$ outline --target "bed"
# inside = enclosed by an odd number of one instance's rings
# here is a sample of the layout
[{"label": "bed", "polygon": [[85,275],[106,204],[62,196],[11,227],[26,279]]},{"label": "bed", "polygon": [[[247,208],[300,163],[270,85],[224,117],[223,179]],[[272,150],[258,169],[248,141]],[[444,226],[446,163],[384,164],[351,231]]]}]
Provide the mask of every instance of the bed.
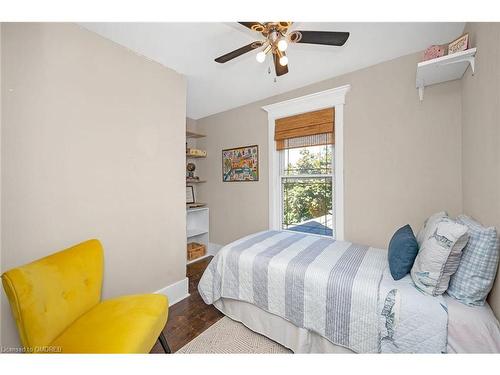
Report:
[{"label": "bed", "polygon": [[[498,323],[487,305],[479,308],[469,308],[444,295],[434,297],[424,294],[414,287],[410,276],[394,282],[388,271],[386,250],[369,247],[318,236],[286,231],[264,231],[240,239],[222,248],[208,266],[199,283],[199,292],[206,304],[213,304],[227,316],[244,324],[249,328],[268,337],[298,353],[413,353],[500,352]],[[473,334],[489,336],[470,340]],[[480,330],[474,323],[479,321],[483,322]]]}]

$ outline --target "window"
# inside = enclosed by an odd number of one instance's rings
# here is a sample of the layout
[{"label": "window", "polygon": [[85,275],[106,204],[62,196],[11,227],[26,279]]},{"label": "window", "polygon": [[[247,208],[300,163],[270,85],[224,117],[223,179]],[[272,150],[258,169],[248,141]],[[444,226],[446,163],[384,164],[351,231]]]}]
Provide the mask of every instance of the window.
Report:
[{"label": "window", "polygon": [[334,236],[333,213],[333,128],[333,109],[327,109],[282,119],[276,121],[276,134],[275,138],[279,155],[280,171],[279,169],[281,205],[281,229],[290,230],[326,236]]},{"label": "window", "polygon": [[282,150],[280,154],[281,173],[282,219],[282,229],[297,231],[328,236],[333,236],[333,221],[332,190],[333,180],[332,165],[333,145],[312,146]]},{"label": "window", "polygon": [[[344,240],[344,201],[343,162],[344,144],[343,140],[344,126],[344,108],[347,94],[350,90],[350,84],[271,104],[261,107],[268,113],[269,179],[269,228],[275,230],[283,229],[283,223],[288,223],[288,226],[292,226],[291,219],[283,221],[284,193],[284,182],[292,182],[291,178],[298,177],[297,174],[292,175],[290,170],[285,176],[285,160],[286,156],[284,150],[289,149],[291,150],[315,146],[322,146],[326,144],[299,144],[300,137],[312,134],[327,134],[332,156],[332,171],[333,177],[332,190],[333,194],[331,211],[332,215],[332,234],[335,239]],[[320,121],[313,121],[309,114],[313,111],[320,111],[325,108],[330,108],[332,112],[331,124],[324,124]],[[289,122],[285,128],[282,127],[282,120],[294,117],[298,118],[303,113],[308,121]],[[327,177],[320,174],[313,176],[306,176],[310,179],[314,177],[319,178]],[[285,147],[286,142],[295,146],[297,147]],[[289,159],[294,157],[289,155]]]}]

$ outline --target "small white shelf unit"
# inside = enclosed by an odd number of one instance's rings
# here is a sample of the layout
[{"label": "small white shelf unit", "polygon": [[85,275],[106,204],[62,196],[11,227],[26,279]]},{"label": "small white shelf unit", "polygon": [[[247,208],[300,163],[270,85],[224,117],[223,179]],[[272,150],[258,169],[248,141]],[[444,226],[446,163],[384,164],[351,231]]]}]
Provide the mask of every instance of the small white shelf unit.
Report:
[{"label": "small white shelf unit", "polygon": [[187,238],[187,242],[195,242],[200,243],[205,245],[207,251],[206,255],[187,262],[189,264],[200,260],[208,256],[209,236],[209,207],[200,207],[198,208],[187,209],[186,214]]},{"label": "small white shelf unit", "polygon": [[416,81],[416,88],[418,89],[420,101],[423,101],[424,89],[427,86],[462,78],[469,64],[473,75],[475,71],[475,60],[476,48],[470,48],[470,49],[423,62],[417,64]]}]

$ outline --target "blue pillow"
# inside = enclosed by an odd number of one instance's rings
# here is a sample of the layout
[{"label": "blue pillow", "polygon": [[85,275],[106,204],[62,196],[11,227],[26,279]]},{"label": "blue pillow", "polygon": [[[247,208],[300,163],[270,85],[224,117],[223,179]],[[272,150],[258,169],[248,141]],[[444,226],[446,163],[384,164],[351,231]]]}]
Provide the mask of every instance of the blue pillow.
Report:
[{"label": "blue pillow", "polygon": [[388,256],[389,265],[391,274],[394,280],[400,280],[410,272],[418,252],[418,244],[410,225],[407,224],[395,232],[389,243]]}]

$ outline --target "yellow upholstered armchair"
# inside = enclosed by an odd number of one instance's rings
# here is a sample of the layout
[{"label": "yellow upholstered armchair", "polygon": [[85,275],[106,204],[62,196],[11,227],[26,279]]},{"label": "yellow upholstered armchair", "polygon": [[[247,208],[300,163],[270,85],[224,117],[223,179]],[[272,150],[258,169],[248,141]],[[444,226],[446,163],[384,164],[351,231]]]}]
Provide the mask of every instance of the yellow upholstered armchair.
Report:
[{"label": "yellow upholstered armchair", "polygon": [[158,338],[166,353],[171,352],[162,331],[167,321],[168,311],[168,301],[165,296],[153,294],[123,296],[101,302],[101,290],[103,278],[103,251],[100,241],[93,239],[56,253],[23,266],[5,272],[2,276],[2,282],[16,322],[22,344],[26,352],[99,353],[149,353]]}]

